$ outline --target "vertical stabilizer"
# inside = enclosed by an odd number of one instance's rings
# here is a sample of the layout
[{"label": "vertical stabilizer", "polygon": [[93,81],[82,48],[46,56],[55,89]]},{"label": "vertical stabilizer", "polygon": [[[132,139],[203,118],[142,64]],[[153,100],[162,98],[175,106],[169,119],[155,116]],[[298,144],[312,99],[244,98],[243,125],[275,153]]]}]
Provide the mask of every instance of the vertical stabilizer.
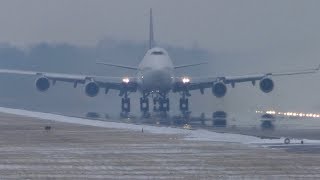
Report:
[{"label": "vertical stabilizer", "polygon": [[149,49],[150,49],[154,47],[154,39],[153,24],[153,19],[152,12],[152,8],[150,8],[150,15],[149,30]]}]

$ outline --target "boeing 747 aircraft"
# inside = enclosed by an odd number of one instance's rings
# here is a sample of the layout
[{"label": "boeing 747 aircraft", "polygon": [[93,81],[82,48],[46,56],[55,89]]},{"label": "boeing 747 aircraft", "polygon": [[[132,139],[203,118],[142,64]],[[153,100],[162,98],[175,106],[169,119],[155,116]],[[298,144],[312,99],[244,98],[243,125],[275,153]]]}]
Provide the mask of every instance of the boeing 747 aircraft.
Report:
[{"label": "boeing 747 aircraft", "polygon": [[224,97],[227,92],[227,85],[230,84],[234,88],[236,83],[251,82],[254,86],[258,80],[260,88],[265,94],[271,92],[274,88],[274,83],[271,77],[278,76],[284,76],[314,73],[318,71],[319,67],[317,68],[293,72],[271,73],[241,76],[235,76],[207,77],[203,78],[189,77],[179,77],[175,76],[175,69],[180,69],[199,65],[204,63],[187,64],[183,65],[174,65],[168,53],[165,49],[155,46],[153,31],[153,24],[152,9],[150,9],[149,40],[149,49],[146,53],[140,64],[136,67],[100,62],[97,63],[108,66],[112,66],[118,68],[124,68],[133,70],[137,72],[135,77],[108,77],[84,75],[78,75],[54,73],[16,70],[0,69],[0,73],[4,73],[26,75],[33,75],[37,77],[35,84],[38,91],[45,92],[58,81],[73,83],[73,86],[76,88],[78,84],[84,84],[84,90],[86,94],[91,97],[97,96],[101,89],[104,89],[106,94],[110,90],[119,90],[119,94],[122,98],[121,105],[121,116],[127,117],[130,111],[130,102],[129,93],[140,91],[141,95],[140,102],[140,109],[144,117],[150,116],[149,109],[149,97],[153,97],[153,110],[166,115],[170,108],[168,92],[179,93],[181,96],[179,104],[180,111],[184,114],[189,111],[189,104],[188,97],[191,96],[190,91],[199,90],[202,95],[205,89],[210,89],[215,96],[219,98]]}]

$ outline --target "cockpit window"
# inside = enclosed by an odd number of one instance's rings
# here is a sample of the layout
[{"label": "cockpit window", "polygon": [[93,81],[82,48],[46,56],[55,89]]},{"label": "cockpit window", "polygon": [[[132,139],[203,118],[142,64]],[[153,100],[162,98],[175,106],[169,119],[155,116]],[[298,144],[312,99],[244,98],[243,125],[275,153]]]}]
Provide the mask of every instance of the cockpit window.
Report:
[{"label": "cockpit window", "polygon": [[154,55],[161,55],[165,54],[161,51],[155,51],[150,54]]}]

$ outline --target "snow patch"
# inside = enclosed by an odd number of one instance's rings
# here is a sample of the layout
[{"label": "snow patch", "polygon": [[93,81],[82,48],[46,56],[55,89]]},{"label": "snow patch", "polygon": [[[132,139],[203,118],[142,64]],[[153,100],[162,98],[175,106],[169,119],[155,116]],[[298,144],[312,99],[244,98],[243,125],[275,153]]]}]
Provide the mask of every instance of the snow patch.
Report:
[{"label": "snow patch", "polygon": [[[48,113],[37,112],[19,109],[0,107],[0,112],[11,114],[18,115],[35,118],[46,120],[53,120],[53,121],[69,123],[85,125],[100,127],[131,130],[134,131],[141,131],[143,127],[144,132],[147,132],[155,134],[172,134],[183,135],[185,140],[202,141],[209,141],[220,142],[237,143],[257,145],[267,145],[284,144],[284,138],[276,139],[261,139],[257,137],[253,136],[244,135],[228,133],[218,133],[206,130],[199,129],[195,130],[182,129],[169,127],[161,127],[146,125],[139,125],[117,122],[100,121],[87,119],[83,118],[72,117],[54,114]],[[303,139],[304,144],[320,144],[320,140],[311,140]],[[290,144],[300,144],[301,140],[291,140]]]}]

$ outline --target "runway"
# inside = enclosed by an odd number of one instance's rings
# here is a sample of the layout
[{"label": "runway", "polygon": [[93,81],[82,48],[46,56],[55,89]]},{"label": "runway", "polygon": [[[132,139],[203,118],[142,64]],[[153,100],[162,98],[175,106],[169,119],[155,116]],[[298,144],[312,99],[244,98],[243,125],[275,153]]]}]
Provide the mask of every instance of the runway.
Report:
[{"label": "runway", "polygon": [[[307,178],[313,179],[320,178],[319,166],[320,158],[316,153],[284,150],[289,147],[309,149],[308,147],[320,147],[318,140],[306,140],[304,145],[294,144],[285,146],[280,139],[270,140],[249,136],[225,133],[217,133],[204,130],[189,130],[141,125],[133,125],[122,123],[99,122],[91,120],[41,113],[0,108],[1,112],[8,111],[0,114],[0,179],[125,179],[278,179]],[[45,130],[44,126],[50,126],[51,130]]]}]

